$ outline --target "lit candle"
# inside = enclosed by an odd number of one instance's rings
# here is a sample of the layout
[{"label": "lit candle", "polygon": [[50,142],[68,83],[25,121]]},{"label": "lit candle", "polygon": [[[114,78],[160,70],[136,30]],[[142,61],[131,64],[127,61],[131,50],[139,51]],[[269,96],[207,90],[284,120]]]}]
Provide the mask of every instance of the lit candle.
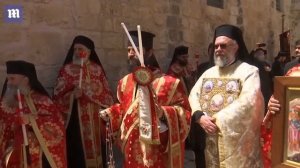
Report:
[{"label": "lit candle", "polygon": [[79,88],[83,87],[82,86],[82,82],[83,72],[83,66],[84,58],[86,57],[86,53],[84,52],[80,52],[80,55],[79,53],[81,61],[80,68],[79,84]]}]

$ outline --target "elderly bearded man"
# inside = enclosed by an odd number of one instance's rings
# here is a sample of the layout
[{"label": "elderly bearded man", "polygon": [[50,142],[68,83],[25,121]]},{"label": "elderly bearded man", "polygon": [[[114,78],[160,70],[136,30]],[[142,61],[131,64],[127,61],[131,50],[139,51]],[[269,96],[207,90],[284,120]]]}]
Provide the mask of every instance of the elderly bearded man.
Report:
[{"label": "elderly bearded man", "polygon": [[[2,98],[0,108],[0,159],[2,160],[2,164],[0,167],[29,168],[51,168],[65,168],[67,167],[64,123],[61,115],[62,109],[53,104],[48,94],[37,78],[36,70],[34,65],[28,62],[22,61],[9,61],[6,63],[7,69],[7,79],[2,92]],[[25,140],[22,137],[27,134],[29,150],[24,150],[22,146]],[[21,97],[22,109],[18,105],[17,92],[18,88]],[[21,124],[25,124],[25,132],[22,132]],[[22,159],[25,154],[28,160]],[[21,109],[23,114],[19,113]]]},{"label": "elderly bearded man", "polygon": [[262,161],[260,149],[260,124],[263,118],[264,110],[264,104],[262,94],[260,90],[260,80],[257,68],[248,64],[243,61],[249,56],[243,39],[241,30],[235,26],[229,25],[221,25],[215,29],[214,44],[215,45],[214,56],[215,66],[204,72],[195,85],[192,90],[189,99],[191,105],[194,121],[200,124],[207,134],[206,139],[206,147],[205,152],[206,166],[210,168],[239,168],[241,167],[262,168]]},{"label": "elderly bearded man", "polygon": [[64,66],[60,69],[56,85],[54,89],[54,94],[53,98],[55,102],[63,105],[66,109],[63,113],[65,117],[66,127],[67,152],[68,164],[69,167],[78,167],[83,168],[87,167],[92,168],[102,168],[106,167],[105,127],[105,123],[100,120],[98,116],[98,110],[109,107],[113,103],[113,99],[104,70],[96,52],[94,43],[90,38],[80,35],[75,37],[64,61]]}]

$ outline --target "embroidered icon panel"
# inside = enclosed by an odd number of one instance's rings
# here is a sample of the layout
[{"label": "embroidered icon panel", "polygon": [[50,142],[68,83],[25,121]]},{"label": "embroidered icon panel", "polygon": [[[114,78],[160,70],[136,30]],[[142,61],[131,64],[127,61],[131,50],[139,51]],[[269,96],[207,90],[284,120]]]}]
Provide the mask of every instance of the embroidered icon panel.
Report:
[{"label": "embroidered icon panel", "polygon": [[228,78],[204,78],[202,83],[201,92],[200,102],[202,110],[205,112],[207,112],[210,117],[225,107],[230,104],[236,99],[237,99],[240,93],[241,89],[241,84],[239,80],[240,79]]}]

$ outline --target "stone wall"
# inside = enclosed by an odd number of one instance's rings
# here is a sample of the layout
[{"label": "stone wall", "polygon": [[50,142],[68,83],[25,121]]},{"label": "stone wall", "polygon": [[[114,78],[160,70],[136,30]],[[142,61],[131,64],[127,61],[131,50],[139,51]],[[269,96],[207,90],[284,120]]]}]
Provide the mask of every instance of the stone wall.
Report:
[{"label": "stone wall", "polygon": [[[117,81],[126,73],[126,53],[127,37],[119,23],[124,22],[130,30],[136,29],[136,25],[140,24],[143,30],[153,32],[156,36],[154,43],[155,53],[163,70],[166,70],[172,56],[174,47],[181,44],[190,46],[190,55],[192,59],[198,53],[200,56],[200,63],[206,61],[207,46],[213,37],[213,31],[216,26],[225,23],[235,24],[243,29],[246,43],[250,51],[255,45],[256,42],[266,42],[270,55],[270,60],[278,52],[279,44],[278,36],[281,31],[281,25],[282,21],[281,16],[284,12],[288,13],[285,22],[286,29],[290,29],[290,19],[293,15],[289,13],[291,0],[284,0],[283,8],[283,12],[278,12],[275,7],[275,0],[224,0],[224,9],[207,6],[206,0],[166,0],[162,1],[152,0],[2,0],[0,3],[0,10],[4,5],[11,4],[19,4],[23,6],[24,10],[24,21],[19,24],[8,24],[3,21],[3,11],[1,11],[0,34],[0,51],[1,55],[0,60],[0,85],[5,79],[5,61],[13,59],[23,59],[35,63],[40,81],[45,85],[49,92],[51,92],[59,69],[71,44],[72,40],[76,35],[81,34],[88,36],[94,40],[96,46],[96,50],[107,74],[111,88],[115,93]],[[293,26],[298,25],[299,20],[292,23]]]}]

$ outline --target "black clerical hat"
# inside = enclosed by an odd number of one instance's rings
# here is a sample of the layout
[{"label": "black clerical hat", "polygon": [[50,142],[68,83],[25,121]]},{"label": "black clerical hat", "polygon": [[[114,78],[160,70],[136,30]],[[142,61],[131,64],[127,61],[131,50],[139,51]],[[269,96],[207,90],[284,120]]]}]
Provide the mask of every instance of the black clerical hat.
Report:
[{"label": "black clerical hat", "polygon": [[79,35],[80,36],[76,36],[73,41],[73,44],[80,44],[84,45],[91,50],[93,50],[95,48],[94,43],[91,39],[85,36]]},{"label": "black clerical hat", "polygon": [[[141,31],[142,39],[142,43],[144,48],[148,50],[148,49],[152,49],[153,47],[153,40],[155,36],[154,34],[149,32]],[[139,44],[138,39],[138,32],[136,31],[131,31],[129,32],[132,38],[132,39],[136,46],[140,45]],[[129,45],[131,45],[130,42]]]},{"label": "black clerical hat", "polygon": [[[13,60],[11,61],[7,61],[6,64],[7,70],[7,74],[18,74],[26,76],[29,80],[29,84],[32,90],[34,90],[42,94],[49,96],[49,95],[45,89],[39,81],[37,77],[36,68],[35,70],[35,65],[29,62],[28,62],[21,60]],[[4,84],[1,96],[3,96],[6,90],[7,86],[7,79]]]},{"label": "black clerical hat", "polygon": [[174,49],[173,59],[172,57],[171,64],[178,58],[182,55],[184,55],[188,54],[188,49],[190,49],[186,46],[182,45],[177,47]]},{"label": "black clerical hat", "polygon": [[90,60],[96,63],[102,67],[101,63],[95,50],[95,46],[93,41],[89,38],[85,36],[81,35],[77,35],[73,40],[71,47],[70,47],[64,62],[64,65],[71,63],[73,61],[74,49],[74,45],[77,44],[81,44],[85,46],[89,49],[91,50],[90,57],[89,55],[89,60]]},{"label": "black clerical hat", "polygon": [[27,77],[31,80],[37,80],[37,77],[35,68],[34,64],[25,61],[19,60],[15,60],[17,61],[7,61],[6,64],[7,70],[7,74],[18,74],[23,75]]},{"label": "black clerical hat", "polygon": [[181,46],[176,47],[174,51],[174,56],[177,56],[184,55],[188,54],[188,50],[189,48],[185,46],[181,45]]}]

